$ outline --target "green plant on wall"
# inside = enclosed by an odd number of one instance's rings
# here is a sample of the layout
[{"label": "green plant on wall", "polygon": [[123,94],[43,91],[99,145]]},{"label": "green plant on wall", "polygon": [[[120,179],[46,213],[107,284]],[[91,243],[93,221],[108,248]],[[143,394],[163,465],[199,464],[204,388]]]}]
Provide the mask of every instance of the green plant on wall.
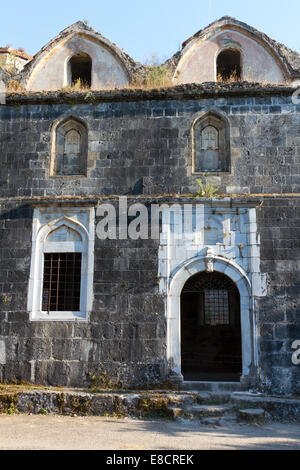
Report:
[{"label": "green plant on wall", "polygon": [[198,185],[198,190],[196,194],[194,195],[197,197],[208,197],[210,198],[214,196],[217,192],[219,188],[208,182],[204,182],[200,179],[197,179],[196,181]]}]

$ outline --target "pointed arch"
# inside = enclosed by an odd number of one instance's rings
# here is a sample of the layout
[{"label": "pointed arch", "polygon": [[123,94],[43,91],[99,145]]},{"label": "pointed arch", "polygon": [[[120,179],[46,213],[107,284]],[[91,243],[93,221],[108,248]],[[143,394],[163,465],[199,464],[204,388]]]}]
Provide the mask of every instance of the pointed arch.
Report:
[{"label": "pointed arch", "polygon": [[78,233],[80,237],[83,242],[87,241],[88,237],[88,233],[84,225],[77,220],[66,216],[64,216],[57,219],[51,221],[49,224],[41,226],[38,232],[37,237],[37,241],[41,243],[45,242],[51,233],[63,226],[65,226]]},{"label": "pointed arch", "polygon": [[67,75],[67,67],[68,61],[73,55],[78,53],[87,54],[90,58],[93,64],[91,72],[91,87],[94,89],[99,89],[107,87],[113,82],[114,86],[124,86],[129,84],[135,75],[136,63],[124,53],[121,49],[99,33],[80,21],[65,29],[54,38],[39,51],[35,56],[24,68],[21,75],[22,82],[27,89],[32,91],[53,90],[59,90],[68,85]]},{"label": "pointed arch", "polygon": [[299,75],[299,68],[295,70],[295,62],[299,65],[299,55],[280,44],[254,28],[234,18],[226,16],[216,21],[187,39],[182,45],[182,49],[179,53],[175,54],[170,62],[173,66],[174,73],[173,78],[175,84],[212,82],[216,80],[216,57],[222,50],[232,48],[241,52],[242,64],[241,79],[247,81],[265,81],[269,83],[280,84]]}]

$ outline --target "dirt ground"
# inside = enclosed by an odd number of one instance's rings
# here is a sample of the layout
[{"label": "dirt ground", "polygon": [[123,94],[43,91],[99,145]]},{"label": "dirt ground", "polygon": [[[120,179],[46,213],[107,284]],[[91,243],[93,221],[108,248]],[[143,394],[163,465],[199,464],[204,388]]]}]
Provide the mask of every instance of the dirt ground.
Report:
[{"label": "dirt ground", "polygon": [[96,417],[68,417],[48,415],[0,415],[0,450],[7,450],[137,450],[251,450],[300,450],[300,425],[276,424],[271,424],[263,426],[254,426],[234,424],[230,427],[213,427],[201,425],[195,421],[190,422],[170,421],[150,421]]}]

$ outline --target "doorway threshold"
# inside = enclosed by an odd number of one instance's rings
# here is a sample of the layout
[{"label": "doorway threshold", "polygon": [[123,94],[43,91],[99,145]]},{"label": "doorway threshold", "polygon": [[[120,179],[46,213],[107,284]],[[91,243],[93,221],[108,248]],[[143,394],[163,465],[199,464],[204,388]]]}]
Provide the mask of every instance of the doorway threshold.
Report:
[{"label": "doorway threshold", "polygon": [[241,391],[242,387],[240,382],[228,382],[206,381],[184,381],[180,387],[182,390],[205,391],[222,392],[226,391],[230,392]]}]

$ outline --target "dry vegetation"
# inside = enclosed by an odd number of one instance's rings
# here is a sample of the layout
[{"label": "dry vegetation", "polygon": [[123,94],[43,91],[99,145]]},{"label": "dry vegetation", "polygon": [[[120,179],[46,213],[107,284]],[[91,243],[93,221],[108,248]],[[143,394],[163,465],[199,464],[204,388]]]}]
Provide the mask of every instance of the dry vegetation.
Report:
[{"label": "dry vegetation", "polygon": [[[173,86],[171,70],[167,67],[158,63],[156,56],[152,56],[145,64],[145,70],[144,74],[137,78],[130,84],[123,87],[119,87],[112,81],[104,86],[103,86],[102,90],[114,90],[118,89],[143,90],[159,89]],[[56,90],[66,93],[78,92],[86,93],[90,91],[90,87],[85,83],[79,79],[70,86],[65,86],[60,90]],[[14,93],[27,94],[27,91],[18,80],[12,78],[8,83],[6,87],[8,93]],[[5,70],[13,77],[15,71],[15,67],[12,60],[10,65],[8,65],[6,59],[2,58],[0,61],[0,67]],[[100,90],[94,90],[92,91],[102,91]]]},{"label": "dry vegetation", "polygon": [[217,82],[228,83],[235,83],[241,81],[241,77],[238,74],[236,70],[233,72],[232,72],[230,76],[225,78],[220,74],[217,75]]},{"label": "dry vegetation", "polygon": [[[131,83],[122,87],[118,86],[112,81],[101,88],[91,90],[90,86],[83,82],[79,79],[70,86],[66,86],[56,91],[60,91],[64,93],[85,93],[92,96],[92,92],[96,91],[131,90],[143,90],[147,91],[152,90],[157,90],[174,86],[171,70],[164,64],[160,65],[157,63],[153,63],[150,65],[145,65],[145,72],[141,76]],[[6,86],[7,93],[30,94],[31,92],[25,89],[21,83],[17,80],[12,78]],[[228,84],[242,82],[242,80],[238,73],[235,71],[228,77],[224,77],[220,74],[217,75],[217,83]],[[258,84],[262,86],[270,84],[270,83],[262,81]],[[282,85],[286,85],[286,83],[282,83]]]},{"label": "dry vegetation", "polygon": [[17,92],[18,93],[24,93],[25,95],[26,91],[25,88],[23,88],[19,81],[15,80],[10,80],[6,86],[6,91],[9,93]]}]

